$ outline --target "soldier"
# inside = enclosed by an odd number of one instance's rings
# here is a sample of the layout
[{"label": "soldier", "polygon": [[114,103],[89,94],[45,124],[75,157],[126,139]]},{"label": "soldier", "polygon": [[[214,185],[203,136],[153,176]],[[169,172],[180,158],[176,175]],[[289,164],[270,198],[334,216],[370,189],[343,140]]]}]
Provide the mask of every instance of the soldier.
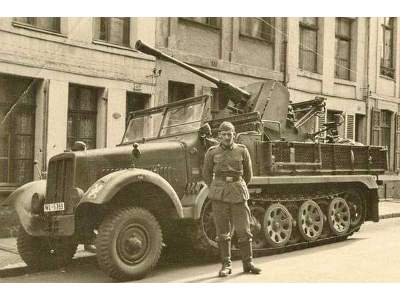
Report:
[{"label": "soldier", "polygon": [[204,182],[209,186],[209,192],[208,196],[212,201],[212,207],[217,233],[217,238],[221,256],[222,263],[222,267],[219,273],[220,278],[227,276],[232,273],[231,252],[231,237],[232,225],[234,226],[237,236],[243,263],[243,272],[257,274],[261,273],[261,269],[255,267],[252,261],[252,235],[250,229],[250,211],[246,201],[250,198],[247,186],[252,176],[252,171],[250,155],[247,149],[244,145],[234,143],[235,133],[235,128],[231,122],[223,122],[219,128],[220,144],[212,147],[207,151],[204,162],[203,173]]}]

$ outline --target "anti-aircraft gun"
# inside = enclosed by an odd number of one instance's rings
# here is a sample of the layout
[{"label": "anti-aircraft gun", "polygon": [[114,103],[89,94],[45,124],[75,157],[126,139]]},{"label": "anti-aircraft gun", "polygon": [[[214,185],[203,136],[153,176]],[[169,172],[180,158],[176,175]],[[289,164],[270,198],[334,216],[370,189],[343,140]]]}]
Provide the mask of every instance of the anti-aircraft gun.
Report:
[{"label": "anti-aircraft gun", "polygon": [[[216,119],[229,115],[234,115],[255,112],[259,113],[259,118],[263,121],[265,129],[271,131],[273,136],[290,141],[304,141],[309,137],[310,129],[301,127],[315,116],[325,112],[325,98],[321,97],[316,97],[312,100],[294,103],[290,103],[288,90],[284,85],[277,81],[273,80],[265,80],[261,82],[257,82],[241,88],[236,86],[231,83],[208,74],[158,50],[139,40],[135,44],[136,49],[143,53],[153,56],[157,58],[177,65],[215,84],[219,90],[219,102],[220,111],[213,117]],[[273,134],[279,126],[280,132]]]}]

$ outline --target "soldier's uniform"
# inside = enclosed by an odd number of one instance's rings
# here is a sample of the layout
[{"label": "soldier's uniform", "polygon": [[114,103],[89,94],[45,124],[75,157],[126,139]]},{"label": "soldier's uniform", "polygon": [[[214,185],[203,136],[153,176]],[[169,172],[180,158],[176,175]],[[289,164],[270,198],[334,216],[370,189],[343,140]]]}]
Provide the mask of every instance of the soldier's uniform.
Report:
[{"label": "soldier's uniform", "polygon": [[223,267],[219,276],[226,276],[227,274],[221,275],[222,270],[227,269],[230,275],[231,269],[231,224],[235,228],[242,257],[243,263],[244,271],[258,274],[261,270],[252,266],[252,250],[251,246],[252,236],[250,228],[250,211],[246,201],[250,198],[247,186],[252,177],[252,169],[250,156],[247,148],[243,145],[234,143],[228,147],[222,144],[212,147],[207,151],[204,162],[203,173],[203,177],[205,182],[209,188],[208,198],[212,200],[212,206]]}]

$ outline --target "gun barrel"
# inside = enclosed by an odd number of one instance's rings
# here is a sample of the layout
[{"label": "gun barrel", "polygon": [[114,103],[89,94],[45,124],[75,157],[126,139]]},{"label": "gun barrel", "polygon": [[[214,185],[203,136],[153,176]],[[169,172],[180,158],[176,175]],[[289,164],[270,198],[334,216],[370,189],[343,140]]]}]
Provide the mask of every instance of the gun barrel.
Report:
[{"label": "gun barrel", "polygon": [[151,55],[159,59],[163,59],[163,60],[171,62],[180,66],[216,84],[217,84],[221,81],[219,79],[205,73],[189,65],[170,56],[150,46],[139,40],[135,43],[135,48],[141,52],[146,54]]},{"label": "gun barrel", "polygon": [[252,96],[248,92],[227,82],[224,81],[205,73],[193,67],[162,52],[146,44],[140,40],[138,40],[135,45],[135,48],[139,51],[146,54],[151,55],[159,59],[164,59],[162,60],[168,61],[180,66],[185,69],[200,76],[201,77],[206,79],[214,83],[220,88],[226,90],[230,90],[236,99],[238,94],[242,96],[240,98],[248,99]]}]

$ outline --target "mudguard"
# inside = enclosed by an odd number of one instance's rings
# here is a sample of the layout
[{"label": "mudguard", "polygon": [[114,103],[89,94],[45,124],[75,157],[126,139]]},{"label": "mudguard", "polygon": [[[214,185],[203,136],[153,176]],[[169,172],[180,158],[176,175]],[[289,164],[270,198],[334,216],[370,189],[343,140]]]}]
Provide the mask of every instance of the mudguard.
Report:
[{"label": "mudguard", "polygon": [[183,218],[183,209],[179,198],[172,186],[161,176],[153,172],[146,170],[137,168],[135,169],[130,169],[114,172],[103,177],[96,181],[87,191],[83,196],[78,205],[77,210],[83,203],[102,204],[108,203],[121,189],[130,184],[137,182],[146,182],[151,183],[159,187],[167,194],[174,205],[179,218]]},{"label": "mudguard", "polygon": [[207,198],[209,190],[207,185],[205,185],[200,191],[197,196],[195,201],[194,214],[194,219],[199,219],[201,214],[201,211]]},{"label": "mudguard", "polygon": [[375,176],[371,175],[328,175],[314,176],[310,175],[308,176],[254,176],[250,182],[249,187],[253,186],[262,185],[269,185],[292,184],[306,184],[329,183],[359,183],[365,186],[369,189],[377,189],[378,187]]},{"label": "mudguard", "polygon": [[8,197],[7,201],[13,204],[18,216],[20,223],[28,234],[36,236],[40,236],[49,235],[49,233],[43,230],[46,226],[43,219],[39,216],[31,213],[31,200],[34,193],[45,195],[46,191],[46,180],[41,180],[39,181],[34,181],[26,184],[22,186],[17,189]]}]

